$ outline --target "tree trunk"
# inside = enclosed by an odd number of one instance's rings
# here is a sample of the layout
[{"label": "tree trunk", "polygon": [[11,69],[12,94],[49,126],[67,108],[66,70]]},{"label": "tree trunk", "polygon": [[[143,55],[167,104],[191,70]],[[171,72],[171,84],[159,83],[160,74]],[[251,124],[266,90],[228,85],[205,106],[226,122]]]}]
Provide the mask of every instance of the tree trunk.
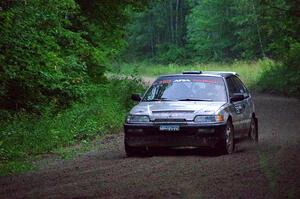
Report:
[{"label": "tree trunk", "polygon": [[256,29],[259,42],[260,50],[263,57],[266,57],[263,44],[262,39],[260,28],[258,23],[258,19],[257,12],[254,1],[253,0],[251,1],[252,5],[253,11],[255,15],[255,22],[254,22],[256,26]]},{"label": "tree trunk", "polygon": [[[155,45],[154,41],[155,33],[154,34],[155,30],[154,29],[150,29],[149,36],[150,34],[150,43],[151,53],[151,57],[154,57],[155,55]],[[153,16],[151,13],[148,17],[148,22],[151,27],[153,27]]]},{"label": "tree trunk", "polygon": [[154,37],[152,34],[151,43],[151,57],[154,57],[155,56],[155,52],[154,41]]},{"label": "tree trunk", "polygon": [[179,0],[176,0],[176,12],[175,27],[175,42],[177,46],[178,43],[178,27],[179,13]]},{"label": "tree trunk", "polygon": [[174,27],[173,16],[173,4],[172,0],[169,1],[169,6],[170,10],[169,13],[170,11],[170,25],[171,39],[172,44],[174,41],[174,29],[173,25]]},{"label": "tree trunk", "polygon": [[179,22],[180,26],[179,39],[179,45],[182,46],[184,45],[184,41],[183,36],[184,35],[186,30],[185,29],[185,3],[184,1],[181,1],[180,12],[180,24]]}]

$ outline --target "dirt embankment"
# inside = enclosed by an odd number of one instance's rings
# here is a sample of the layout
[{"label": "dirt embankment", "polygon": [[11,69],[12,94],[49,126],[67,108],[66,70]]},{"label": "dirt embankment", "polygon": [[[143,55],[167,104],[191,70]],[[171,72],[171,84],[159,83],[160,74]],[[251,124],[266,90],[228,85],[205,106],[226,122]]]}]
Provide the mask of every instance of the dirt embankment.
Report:
[{"label": "dirt embankment", "polygon": [[123,134],[108,135],[100,144],[100,148],[70,161],[60,161],[36,171],[14,176],[0,177],[0,198],[71,198],[75,199],[84,198],[218,198],[300,198],[300,102],[294,99],[278,97],[261,94],[254,95],[259,123],[260,140],[258,146],[248,142],[237,143],[236,151],[233,155],[216,156],[209,151],[197,150],[166,150],[152,157],[142,158],[127,158],[123,148]]}]

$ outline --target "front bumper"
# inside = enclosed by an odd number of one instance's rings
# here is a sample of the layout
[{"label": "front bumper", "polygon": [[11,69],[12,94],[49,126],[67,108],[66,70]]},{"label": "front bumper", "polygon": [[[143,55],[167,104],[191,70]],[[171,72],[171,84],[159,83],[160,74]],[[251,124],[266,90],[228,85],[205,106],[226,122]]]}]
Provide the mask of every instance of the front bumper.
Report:
[{"label": "front bumper", "polygon": [[174,124],[180,127],[179,131],[160,131],[160,125],[167,125],[165,124],[156,124],[152,123],[150,124],[124,124],[125,142],[128,146],[135,147],[172,147],[200,147],[204,146],[209,147],[214,147],[218,143],[220,139],[224,139],[224,132],[226,128],[226,124],[203,125],[195,124]]}]

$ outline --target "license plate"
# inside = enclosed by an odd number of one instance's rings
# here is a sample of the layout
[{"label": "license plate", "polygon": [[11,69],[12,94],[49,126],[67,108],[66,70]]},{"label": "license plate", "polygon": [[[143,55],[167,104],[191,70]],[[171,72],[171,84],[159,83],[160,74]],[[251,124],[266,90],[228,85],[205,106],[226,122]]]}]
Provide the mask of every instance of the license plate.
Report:
[{"label": "license plate", "polygon": [[161,125],[160,127],[160,131],[179,131],[179,125]]}]

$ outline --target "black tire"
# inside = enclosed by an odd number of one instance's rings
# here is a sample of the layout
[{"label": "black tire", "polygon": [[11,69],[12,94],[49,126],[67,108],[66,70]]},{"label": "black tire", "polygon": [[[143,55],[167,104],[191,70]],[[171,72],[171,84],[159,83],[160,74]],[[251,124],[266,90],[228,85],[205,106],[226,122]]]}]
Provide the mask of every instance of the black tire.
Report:
[{"label": "black tire", "polygon": [[257,118],[253,117],[252,117],[250,126],[249,131],[249,132],[248,136],[250,140],[256,143],[258,142],[258,122]]},{"label": "black tire", "polygon": [[224,130],[222,137],[224,139],[221,139],[217,147],[217,151],[220,155],[227,154],[231,154],[233,153],[235,148],[234,135],[234,129],[232,124],[231,121],[228,121],[225,129]]}]

